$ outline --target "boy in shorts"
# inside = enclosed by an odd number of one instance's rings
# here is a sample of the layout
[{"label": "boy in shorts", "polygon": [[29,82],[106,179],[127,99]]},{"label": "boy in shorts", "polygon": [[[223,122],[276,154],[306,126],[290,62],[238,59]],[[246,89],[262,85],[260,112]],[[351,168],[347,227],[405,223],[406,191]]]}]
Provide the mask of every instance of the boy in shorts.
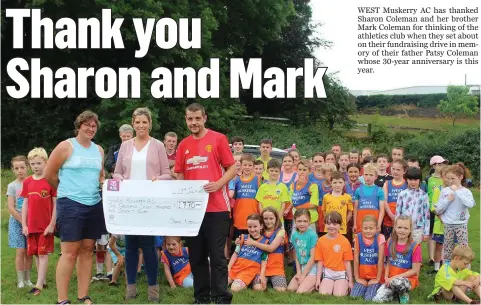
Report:
[{"label": "boy in shorts", "polygon": [[34,148],[28,155],[28,160],[30,167],[34,174],[24,180],[20,197],[24,197],[24,202],[22,208],[22,232],[27,238],[27,256],[38,256],[38,272],[37,283],[29,292],[37,297],[45,287],[48,264],[48,255],[54,252],[54,234],[56,222],[56,202],[57,192],[47,181],[43,176],[48,156],[46,152],[43,148]]},{"label": "boy in shorts", "polygon": [[455,247],[452,256],[451,261],[443,265],[437,273],[435,279],[435,285],[434,289],[428,298],[437,300],[444,299],[452,302],[457,300],[462,301],[468,304],[480,304],[479,300],[474,300],[467,296],[466,292],[469,287],[479,298],[480,296],[480,274],[467,268],[470,265],[474,258],[474,253],[470,247],[466,245],[459,245]]}]

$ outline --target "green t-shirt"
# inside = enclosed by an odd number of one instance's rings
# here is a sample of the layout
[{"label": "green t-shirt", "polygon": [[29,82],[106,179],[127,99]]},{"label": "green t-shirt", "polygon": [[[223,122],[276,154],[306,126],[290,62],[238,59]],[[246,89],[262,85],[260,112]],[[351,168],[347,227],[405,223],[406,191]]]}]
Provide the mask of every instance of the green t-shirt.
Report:
[{"label": "green t-shirt", "polygon": [[447,291],[451,291],[452,287],[453,287],[456,280],[464,280],[468,277],[472,275],[473,276],[479,276],[479,273],[473,271],[467,268],[457,272],[447,263],[440,268],[435,277],[435,285],[434,289],[428,298],[432,298],[442,290],[440,289],[444,289]]},{"label": "green t-shirt", "polygon": [[291,201],[288,188],[284,183],[279,182],[276,184],[271,184],[267,182],[261,185],[258,190],[255,199],[261,204],[263,209],[270,206],[277,210],[279,212],[281,208],[282,203]]},{"label": "green t-shirt", "polygon": [[443,181],[442,178],[431,175],[431,176],[428,180],[427,192],[431,210],[432,208],[433,202],[433,198],[434,190],[437,188],[442,186],[443,185]]},{"label": "green t-shirt", "polygon": [[[439,216],[436,215],[434,220],[433,233],[433,234],[444,235],[444,226],[442,222],[439,217]],[[434,212],[441,193],[442,188],[443,187],[439,186],[434,189],[432,199],[431,211]],[[433,221],[432,219],[429,221]]]}]

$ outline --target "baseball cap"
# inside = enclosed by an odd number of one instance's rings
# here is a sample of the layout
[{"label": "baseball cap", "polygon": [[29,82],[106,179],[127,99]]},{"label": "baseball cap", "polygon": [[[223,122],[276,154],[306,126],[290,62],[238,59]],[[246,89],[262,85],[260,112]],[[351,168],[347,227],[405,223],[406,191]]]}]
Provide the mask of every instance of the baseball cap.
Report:
[{"label": "baseball cap", "polygon": [[442,157],[438,155],[434,156],[430,159],[430,164],[431,166],[435,164],[447,163],[449,161],[447,160]]}]

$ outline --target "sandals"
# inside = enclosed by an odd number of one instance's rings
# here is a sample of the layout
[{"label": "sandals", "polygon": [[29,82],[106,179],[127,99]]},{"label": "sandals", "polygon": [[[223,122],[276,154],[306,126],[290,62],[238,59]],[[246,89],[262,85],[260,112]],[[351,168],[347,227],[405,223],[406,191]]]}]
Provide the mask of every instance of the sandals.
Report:
[{"label": "sandals", "polygon": [[89,300],[91,303],[88,304],[94,304],[92,300],[89,296],[85,296],[82,298],[78,298],[77,301],[80,302],[85,303],[86,300]]},{"label": "sandals", "polygon": [[66,304],[71,304],[70,300],[65,300],[63,301],[55,303],[58,304],[63,305]]},{"label": "sandals", "polygon": [[36,296],[40,295],[41,291],[41,289],[36,288],[38,287],[33,287],[29,292],[29,293],[34,295]]}]

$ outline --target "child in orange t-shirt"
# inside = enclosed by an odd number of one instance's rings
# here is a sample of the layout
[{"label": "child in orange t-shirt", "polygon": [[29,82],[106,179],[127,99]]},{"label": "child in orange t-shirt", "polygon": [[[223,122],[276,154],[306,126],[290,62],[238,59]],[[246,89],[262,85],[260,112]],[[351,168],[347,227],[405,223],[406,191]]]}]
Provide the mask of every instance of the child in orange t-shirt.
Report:
[{"label": "child in orange t-shirt", "polygon": [[384,259],[385,237],[381,234],[376,232],[377,223],[377,219],[370,215],[367,215],[362,222],[362,233],[357,233],[354,237],[354,276],[356,283],[355,283],[350,295],[352,297],[363,297],[367,301],[372,301],[373,298],[381,285]]},{"label": "child in orange t-shirt", "polygon": [[347,238],[339,233],[342,222],[342,217],[337,211],[331,211],[325,215],[325,224],[327,228],[327,235],[322,236],[318,241],[315,248],[315,261],[317,261],[317,269],[316,290],[325,295],[346,296],[348,293],[348,289],[353,289],[353,281],[350,261],[354,260],[350,243]]},{"label": "child in orange t-shirt", "polygon": [[391,172],[393,179],[385,182],[383,187],[384,195],[386,200],[384,205],[385,209],[385,215],[383,221],[381,232],[388,240],[391,235],[396,214],[396,208],[398,196],[400,192],[408,188],[407,181],[403,178],[406,172],[406,168],[404,160],[396,160],[391,163]]},{"label": "child in orange t-shirt", "polygon": [[412,216],[402,215],[395,219],[393,234],[386,244],[385,250],[387,262],[385,270],[385,283],[378,290],[372,301],[382,303],[392,302],[394,298],[399,298],[400,304],[405,304],[409,303],[409,292],[418,286],[418,278],[422,262],[422,257],[420,245],[413,241],[412,234]]}]

